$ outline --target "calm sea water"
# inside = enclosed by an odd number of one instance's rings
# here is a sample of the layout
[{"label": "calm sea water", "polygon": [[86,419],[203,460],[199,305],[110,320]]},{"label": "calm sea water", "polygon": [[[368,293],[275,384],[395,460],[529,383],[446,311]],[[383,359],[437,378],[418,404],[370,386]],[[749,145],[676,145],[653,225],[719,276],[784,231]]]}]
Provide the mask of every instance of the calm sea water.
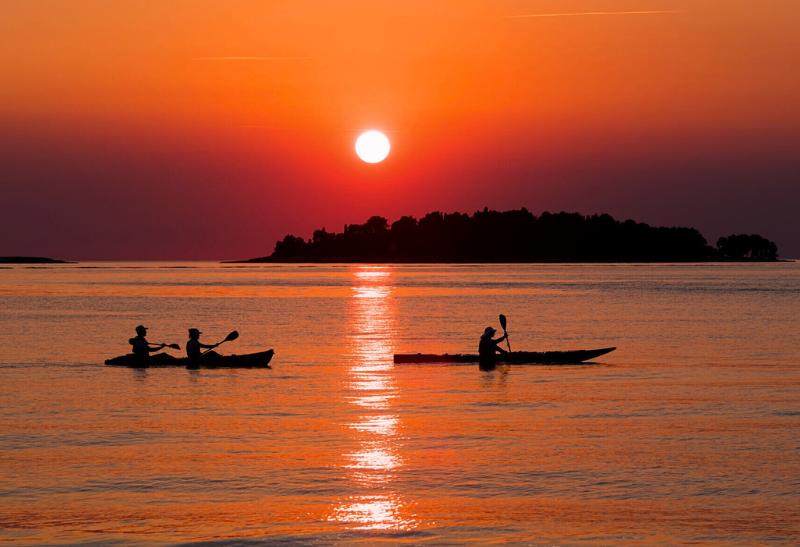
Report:
[{"label": "calm sea water", "polygon": [[[697,265],[310,266],[101,263],[0,270],[0,541],[12,543],[114,543],[281,542],[299,544],[506,542],[539,545],[798,543],[800,539],[800,263]],[[127,352],[135,324],[148,324],[150,340],[186,343],[185,328],[200,327],[207,342],[219,340],[235,327],[242,337],[219,350],[241,353],[275,347],[274,370],[115,369],[101,365],[105,358]],[[512,348],[533,350],[620,347],[595,364],[579,366],[516,366],[486,374],[465,365],[392,365],[393,352],[474,351],[484,326],[496,324],[498,312],[508,315]]]}]

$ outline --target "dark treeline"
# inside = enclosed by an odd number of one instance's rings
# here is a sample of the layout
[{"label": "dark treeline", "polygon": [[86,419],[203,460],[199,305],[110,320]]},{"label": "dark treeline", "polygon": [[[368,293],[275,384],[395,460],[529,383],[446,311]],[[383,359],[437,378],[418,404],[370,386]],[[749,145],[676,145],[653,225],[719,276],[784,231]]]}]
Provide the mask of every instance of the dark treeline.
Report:
[{"label": "dark treeline", "polygon": [[720,260],[777,260],[778,252],[774,243],[758,235],[733,235],[719,239],[716,247],[710,246],[700,232],[694,228],[672,227],[654,227],[631,220],[621,222],[606,214],[586,216],[576,213],[543,213],[537,216],[524,209],[501,212],[485,209],[472,214],[431,212],[420,219],[405,216],[390,224],[384,217],[374,216],[363,224],[345,225],[343,233],[333,233],[319,228],[308,241],[290,234],[276,243],[273,255],[252,261],[283,262],[482,262],[593,261],[697,261]]},{"label": "dark treeline", "polygon": [[68,262],[60,260],[44,257],[11,256],[0,256],[0,264],[63,264]]},{"label": "dark treeline", "polygon": [[716,245],[716,249],[719,256],[727,258],[771,261],[778,259],[778,249],[775,243],[759,235],[755,234],[748,235],[744,234],[740,234],[719,238]]}]

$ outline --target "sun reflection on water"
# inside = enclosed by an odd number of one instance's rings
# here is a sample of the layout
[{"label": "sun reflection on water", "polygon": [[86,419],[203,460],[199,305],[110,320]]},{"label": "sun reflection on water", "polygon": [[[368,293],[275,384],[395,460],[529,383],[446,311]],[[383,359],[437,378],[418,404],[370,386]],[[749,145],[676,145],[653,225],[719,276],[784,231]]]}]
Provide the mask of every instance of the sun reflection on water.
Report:
[{"label": "sun reflection on water", "polygon": [[351,397],[345,398],[352,404],[366,408],[378,410],[384,410],[389,409],[391,400],[396,397],[393,395],[369,395],[371,396]]},{"label": "sun reflection on water", "polygon": [[354,430],[381,435],[395,435],[398,422],[398,416],[390,415],[378,415],[374,416],[364,416],[361,420],[350,425]]},{"label": "sun reflection on water", "polygon": [[350,500],[345,504],[337,508],[334,513],[335,520],[349,523],[354,530],[393,530],[404,531],[416,528],[416,524],[413,518],[404,517],[401,511],[403,507],[402,503],[396,496],[361,496]]},{"label": "sun reflection on water", "polygon": [[350,315],[350,337],[352,364],[348,372],[347,388],[351,391],[346,400],[359,410],[351,423],[345,424],[354,432],[358,445],[356,450],[345,455],[348,476],[357,494],[340,501],[333,510],[330,519],[344,523],[353,530],[411,530],[417,525],[405,502],[392,488],[392,482],[403,463],[397,449],[397,438],[400,425],[399,416],[393,412],[391,404],[397,393],[393,375],[393,338],[395,330],[394,304],[392,298],[392,271],[390,267],[359,267],[354,271]]},{"label": "sun reflection on water", "polygon": [[[353,462],[347,467],[359,470],[371,470],[383,472],[388,472],[398,467],[400,462],[398,457],[384,447],[377,445],[373,448],[364,447],[361,451],[349,455]],[[389,473],[381,473],[383,479]]]}]

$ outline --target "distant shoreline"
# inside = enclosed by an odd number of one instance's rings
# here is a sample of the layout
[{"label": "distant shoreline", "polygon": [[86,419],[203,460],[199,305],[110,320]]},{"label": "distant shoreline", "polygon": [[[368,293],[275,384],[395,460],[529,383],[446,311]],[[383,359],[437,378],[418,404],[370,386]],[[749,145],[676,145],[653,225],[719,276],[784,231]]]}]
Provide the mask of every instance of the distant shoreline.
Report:
[{"label": "distant shoreline", "polygon": [[[124,259],[107,260],[101,259],[90,259],[78,261],[70,261],[54,259],[47,259],[43,262],[33,261],[6,261],[18,257],[0,257],[0,266],[29,265],[66,265],[104,263],[148,263],[161,264],[184,263],[209,263],[238,265],[259,264],[361,264],[411,265],[416,264],[432,265],[436,264],[449,265],[480,265],[503,264],[690,264],[695,263],[699,264],[756,263],[787,263],[800,262],[800,258],[782,258],[774,260],[742,259],[674,260],[550,260],[526,261],[502,260],[494,261],[465,261],[427,260],[381,260],[341,259],[319,260],[312,259],[300,260],[277,260],[256,258],[243,260],[199,259],[158,259],[154,260]],[[176,266],[181,269],[190,266]],[[82,266],[87,269],[95,266]],[[30,257],[36,260],[40,257]]]},{"label": "distant shoreline", "polygon": [[8,256],[0,256],[0,264],[72,264],[73,262],[45,257]]},{"label": "distant shoreline", "polygon": [[507,260],[485,261],[464,260],[460,261],[448,260],[429,260],[425,259],[413,260],[376,259],[372,260],[338,258],[340,259],[272,259],[266,257],[241,260],[231,260],[219,261],[223,264],[260,264],[264,263],[273,264],[405,264],[474,264],[478,265],[491,264],[659,264],[680,263],[684,264],[699,263],[769,263],[794,262],[799,259],[724,259],[718,258],[702,259],[644,260],[640,259],[630,260],[618,259],[596,260],[564,260],[560,259],[546,260]]}]

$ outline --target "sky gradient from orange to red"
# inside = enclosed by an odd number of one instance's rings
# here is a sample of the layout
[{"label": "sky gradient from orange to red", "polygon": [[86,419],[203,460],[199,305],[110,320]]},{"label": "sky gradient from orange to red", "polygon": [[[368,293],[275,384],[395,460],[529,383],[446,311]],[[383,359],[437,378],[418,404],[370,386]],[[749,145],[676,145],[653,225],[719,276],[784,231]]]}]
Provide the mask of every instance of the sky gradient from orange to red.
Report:
[{"label": "sky gradient from orange to red", "polygon": [[[333,231],[377,213],[386,216],[484,208],[606,212],[655,224],[696,226],[710,239],[733,232],[758,232],[778,242],[784,256],[800,257],[800,232],[795,221],[800,200],[800,10],[795,1],[693,0],[413,0],[402,2],[299,0],[176,0],[9,0],[3,3],[0,36],[0,255],[45,255],[76,259],[224,259],[268,255],[277,239],[290,232],[306,236],[320,226]],[[392,141],[392,155],[381,165],[365,165],[354,155],[353,142],[360,131],[373,128],[385,131]]]}]

